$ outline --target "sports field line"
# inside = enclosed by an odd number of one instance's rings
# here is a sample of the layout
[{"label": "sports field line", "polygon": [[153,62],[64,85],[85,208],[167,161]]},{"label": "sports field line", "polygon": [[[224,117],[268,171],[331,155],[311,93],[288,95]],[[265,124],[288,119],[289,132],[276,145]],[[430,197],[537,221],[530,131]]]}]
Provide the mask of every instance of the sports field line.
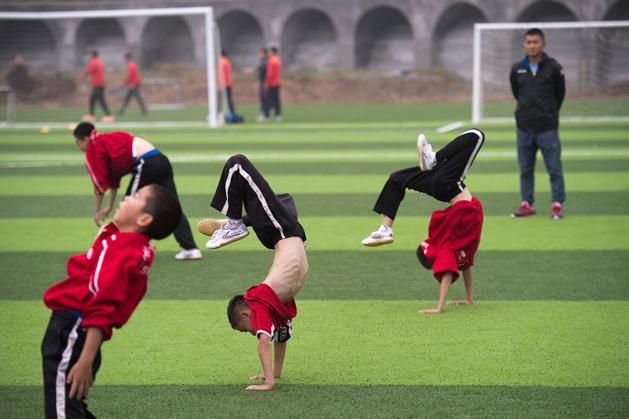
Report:
[{"label": "sports field line", "polygon": [[[289,344],[282,384],[346,385],[350,384],[433,385],[538,385],[572,387],[629,387],[629,375],[625,372],[629,361],[629,335],[620,331],[629,329],[629,301],[568,302],[548,301],[478,301],[472,306],[448,306],[443,314],[436,316],[419,315],[417,309],[434,306],[434,294],[415,300],[385,301],[376,300],[356,301],[297,301],[299,313],[294,322],[294,335]],[[104,364],[98,379],[98,385],[197,384],[246,384],[249,376],[258,372],[259,366],[255,340],[252,336],[231,330],[225,315],[226,301],[191,300],[181,301],[153,301],[142,302],[128,324],[114,333],[113,340],[104,344]],[[6,338],[0,340],[0,385],[36,385],[41,383],[40,344],[50,312],[41,301],[0,301],[0,324]]]},{"label": "sports field line", "polygon": [[[568,216],[559,222],[541,213],[529,219],[512,219],[507,215],[485,217],[481,242],[479,251],[488,250],[629,250],[629,215],[585,216]],[[354,250],[364,252],[371,252],[375,255],[390,251],[413,249],[427,236],[429,217],[396,217],[394,244],[377,248],[366,248],[360,244],[363,238],[379,226],[381,219],[375,215],[368,217],[300,217],[300,221],[305,228],[311,248],[315,250]],[[0,252],[29,251],[86,251],[98,231],[91,218],[13,218],[0,220]],[[240,251],[268,251],[251,235],[246,240],[242,240],[227,247],[219,252]],[[153,243],[159,251],[175,251],[179,248],[173,237]],[[205,243],[208,238],[194,231],[197,244]],[[218,212],[208,212],[208,216],[220,216]],[[190,219],[193,226],[197,223],[198,219]]]},{"label": "sports field line", "polygon": [[[277,193],[293,192],[330,194],[363,193],[374,193],[374,201],[388,177],[388,173],[381,174],[323,175],[294,174],[288,175],[270,175],[265,177]],[[54,176],[12,176],[10,182],[0,183],[0,196],[28,195],[40,196],[55,195],[91,195],[93,188],[84,169],[77,167],[76,175]],[[629,191],[629,177],[626,170],[613,172],[569,172],[564,175],[568,191]],[[466,183],[473,193],[492,192],[516,192],[519,187],[519,174],[515,171],[504,173],[471,173],[466,179]],[[219,180],[220,171],[208,171],[207,175],[187,175],[175,176],[178,193],[183,194],[212,195]],[[543,193],[550,191],[549,182],[540,179],[537,183],[536,192]],[[126,177],[121,184],[125,189]]]}]

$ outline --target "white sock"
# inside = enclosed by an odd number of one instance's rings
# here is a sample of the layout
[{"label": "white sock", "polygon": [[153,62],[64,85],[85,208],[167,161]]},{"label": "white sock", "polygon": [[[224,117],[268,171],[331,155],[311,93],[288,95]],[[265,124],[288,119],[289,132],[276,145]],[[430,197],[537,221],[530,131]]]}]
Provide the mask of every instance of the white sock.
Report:
[{"label": "white sock", "polygon": [[382,224],[379,229],[380,232],[383,233],[390,233],[392,232],[392,228],[383,224]]},{"label": "white sock", "polygon": [[233,219],[228,217],[227,219],[229,224],[233,226],[237,226],[243,223],[242,220],[243,219]]}]

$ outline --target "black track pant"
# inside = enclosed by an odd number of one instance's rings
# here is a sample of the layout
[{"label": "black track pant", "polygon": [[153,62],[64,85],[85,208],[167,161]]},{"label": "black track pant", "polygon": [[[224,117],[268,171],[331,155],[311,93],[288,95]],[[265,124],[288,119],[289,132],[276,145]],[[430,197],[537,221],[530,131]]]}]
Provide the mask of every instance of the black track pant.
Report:
[{"label": "black track pant", "polygon": [[[165,155],[160,153],[144,158],[140,158],[137,162],[132,171],[132,176],[125,195],[130,195],[134,193],[142,187],[151,184],[158,184],[164,187],[179,199],[177,194],[172,167],[169,160]],[[177,241],[182,248],[187,250],[197,248],[192,233],[189,222],[184,213],[182,216],[177,227],[173,233]]]},{"label": "black track pant", "polygon": [[290,237],[299,237],[306,242],[305,231],[297,219],[294,203],[285,206],[286,202],[292,202],[292,198],[277,197],[262,175],[244,155],[236,155],[229,158],[224,167],[212,201],[211,206],[230,218],[235,219],[243,219],[243,205],[251,224],[259,240],[265,247],[272,249],[279,240]]},{"label": "black track pant", "polygon": [[91,115],[95,115],[95,105],[98,101],[104,111],[106,115],[111,115],[105,99],[105,87],[94,87],[92,90],[89,101],[89,111]]},{"label": "black track pant", "polygon": [[267,91],[267,97],[266,95],[267,102],[267,106],[265,116],[268,117],[272,109],[276,116],[281,116],[280,90],[280,86],[275,87],[269,87]]},{"label": "black track pant", "polygon": [[[69,399],[70,384],[66,383],[67,375],[78,359],[84,345],[86,335],[80,325],[82,319],[65,311],[53,311],[41,347],[43,366],[45,418],[95,418],[88,410],[85,400]],[[100,366],[101,360],[100,350],[99,350],[92,366],[92,371],[94,379]]]},{"label": "black track pant", "polygon": [[140,108],[143,115],[147,115],[147,110],[140,92],[140,86],[133,86],[135,87],[130,87],[127,91],[124,99],[123,104],[119,112],[120,115],[123,115],[132,97],[135,97],[138,103]]},{"label": "black track pant", "polygon": [[431,170],[422,172],[418,166],[400,170],[392,173],[383,188],[376,202],[373,210],[394,220],[401,203],[404,198],[406,189],[410,189],[428,194],[440,201],[448,202],[465,189],[464,179],[484,141],[484,135],[479,129],[472,129],[463,133],[446,145],[436,153],[436,166]]}]

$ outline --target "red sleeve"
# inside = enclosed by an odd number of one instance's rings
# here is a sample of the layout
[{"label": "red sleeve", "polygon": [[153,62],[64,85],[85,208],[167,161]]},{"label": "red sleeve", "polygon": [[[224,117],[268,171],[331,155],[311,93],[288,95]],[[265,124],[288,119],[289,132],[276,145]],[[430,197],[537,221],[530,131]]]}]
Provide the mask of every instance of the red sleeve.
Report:
[{"label": "red sleeve", "polygon": [[478,241],[479,235],[479,224],[482,223],[482,219],[479,220],[477,213],[473,208],[465,208],[460,210],[461,211],[457,220],[449,245],[453,249],[465,249],[476,241]]},{"label": "red sleeve", "polygon": [[111,179],[109,165],[109,157],[104,149],[91,146],[87,149],[86,154],[85,165],[91,180],[94,186],[94,190],[95,194],[102,194],[109,189],[114,188],[118,188],[120,183],[120,179]]},{"label": "red sleeve", "polygon": [[439,249],[433,262],[433,274],[436,279],[440,281],[443,274],[447,272],[453,273],[453,281],[459,278],[459,271],[456,254],[453,250],[445,248]]},{"label": "red sleeve", "polygon": [[94,66],[94,61],[90,60],[86,66],[84,72],[86,74],[91,74],[95,71]]},{"label": "red sleeve", "polygon": [[270,86],[277,77],[278,73],[278,69],[277,64],[275,60],[269,60],[267,64],[267,69],[265,83],[266,86]]},{"label": "red sleeve", "polygon": [[250,318],[253,327],[255,331],[255,335],[263,334],[267,335],[271,339],[273,339],[275,328],[274,324],[273,319],[268,309],[261,304],[254,303],[250,303],[252,310],[252,314]]},{"label": "red sleeve", "polygon": [[[137,260],[132,252],[121,251],[115,248],[115,243],[112,243],[101,252],[96,268],[89,282],[89,288],[93,296],[85,309],[82,327],[96,327],[103,331],[104,340],[111,339],[113,325],[120,326],[128,320],[132,313],[120,309],[130,293],[128,291],[133,277],[132,272],[138,269]],[[133,306],[137,305],[139,299]]]}]

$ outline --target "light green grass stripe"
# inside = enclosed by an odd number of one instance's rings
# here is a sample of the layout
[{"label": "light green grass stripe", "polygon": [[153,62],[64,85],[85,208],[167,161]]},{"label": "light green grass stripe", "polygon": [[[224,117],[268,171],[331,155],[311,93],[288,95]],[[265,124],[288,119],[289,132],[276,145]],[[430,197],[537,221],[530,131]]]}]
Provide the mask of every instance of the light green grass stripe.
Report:
[{"label": "light green grass stripe", "polygon": [[[374,193],[374,200],[389,176],[384,173],[380,175],[292,175],[288,176],[272,175],[266,178],[276,192],[296,192],[296,185],[299,185],[299,193]],[[11,181],[0,184],[0,195],[85,195],[90,194],[93,188],[87,175],[77,168],[77,176],[12,176]],[[566,189],[574,191],[629,191],[629,168],[627,172],[582,172],[565,174]],[[465,181],[474,193],[486,192],[511,192],[519,190],[519,175],[515,167],[512,173],[471,173]],[[194,194],[213,193],[219,178],[218,174],[208,174],[208,176],[196,175],[176,176],[177,191],[182,194]],[[536,192],[541,193],[550,191],[549,182],[542,178],[536,183]],[[126,188],[126,182],[122,182],[122,187]]]},{"label": "light green grass stripe", "polygon": [[[433,305],[435,301],[304,301],[298,303],[300,313],[294,323],[294,338],[289,344],[282,382],[288,384],[372,385],[379,384],[423,385],[486,385],[584,387],[629,387],[629,351],[629,302],[586,302],[531,301],[527,302],[478,302],[472,306],[449,306],[446,312],[437,316],[418,315],[415,310]],[[225,318],[226,301],[192,301],[183,302],[161,301],[144,301],[127,326],[115,332],[113,341],[105,344],[103,366],[97,382],[102,385],[117,384],[141,385],[156,384],[246,384],[248,376],[260,372],[255,341],[250,335],[231,331]],[[39,348],[49,314],[40,301],[16,302],[0,301],[0,325],[6,338],[0,339],[0,385],[38,385],[41,381]]]},{"label": "light green grass stripe", "polygon": [[[541,214],[529,219],[512,219],[507,215],[485,217],[480,250],[629,250],[629,215],[617,216],[568,216],[560,221],[553,221],[549,216]],[[393,245],[376,248],[366,248],[360,245],[361,240],[379,225],[380,219],[375,213],[373,217],[305,217],[300,220],[305,229],[312,248],[318,250],[357,250],[371,252],[375,255],[394,250],[415,249],[420,241],[427,236],[428,217],[397,217],[395,227],[396,241]],[[0,219],[0,251],[86,251],[98,230],[90,218],[65,219],[53,218],[26,218]],[[255,235],[211,254],[234,250],[264,250]],[[163,241],[153,242],[159,250],[177,250],[179,245],[170,237]],[[203,245],[207,239],[195,231],[195,237],[199,246]],[[198,220],[192,219],[193,230]]]}]

